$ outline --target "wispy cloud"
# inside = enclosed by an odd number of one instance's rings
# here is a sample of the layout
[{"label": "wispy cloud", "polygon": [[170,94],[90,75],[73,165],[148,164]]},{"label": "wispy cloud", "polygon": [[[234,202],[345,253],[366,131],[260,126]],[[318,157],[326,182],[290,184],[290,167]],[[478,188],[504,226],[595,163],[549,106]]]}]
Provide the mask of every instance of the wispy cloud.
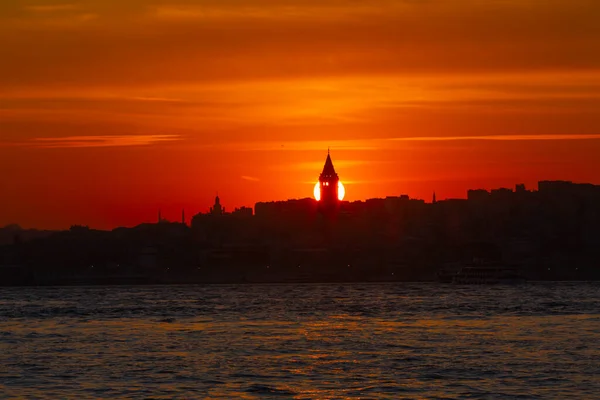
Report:
[{"label": "wispy cloud", "polygon": [[448,141],[481,140],[504,141],[519,141],[564,140],[581,140],[600,139],[600,134],[543,134],[539,135],[511,135],[467,136],[444,136],[422,137],[403,137],[386,139],[392,141]]},{"label": "wispy cloud", "polygon": [[177,98],[156,97],[136,96],[138,97],[130,97],[127,99],[137,101],[160,102],[181,102],[184,100]]},{"label": "wispy cloud", "polygon": [[154,7],[150,7],[151,12],[157,19],[177,20],[202,19],[206,21],[215,20],[219,21],[238,20],[250,21],[254,20],[291,21],[306,20],[327,22],[345,20],[357,17],[374,17],[384,15],[386,10],[376,6],[366,5],[361,2],[342,2],[338,4],[325,5],[320,2],[305,2],[282,4],[276,1],[253,2],[240,2],[232,6],[224,2],[215,2],[215,4],[197,4],[161,5]]},{"label": "wispy cloud", "polygon": [[332,150],[375,150],[380,147],[373,142],[380,139],[348,139],[346,140],[328,140],[286,141],[268,141],[246,142],[239,142],[202,145],[202,149],[215,150],[244,151],[252,152],[257,151],[325,151],[329,148]]},{"label": "wispy cloud", "polygon": [[260,179],[256,177],[251,176],[247,176],[243,175],[245,176],[241,176],[241,179],[254,182],[260,181]]},{"label": "wispy cloud", "polygon": [[[480,135],[450,136],[419,136],[384,138],[376,138],[333,140],[282,141],[248,142],[224,143],[199,146],[203,149],[217,151],[267,152],[280,151],[300,152],[311,151],[325,151],[328,147],[333,151],[373,151],[394,148],[394,144],[399,145],[403,142],[439,142],[462,141],[535,141],[596,140],[600,139],[600,134],[550,134],[528,135],[520,134],[518,135]],[[295,164],[289,168],[312,169],[315,164]],[[362,161],[347,161],[354,164],[363,162]]]},{"label": "wispy cloud", "polygon": [[41,148],[73,148],[96,147],[138,146],[179,140],[183,139],[178,135],[107,135],[103,136],[75,136],[47,138],[36,138],[26,144]]},{"label": "wispy cloud", "polygon": [[[275,165],[270,168],[277,170],[287,170],[310,171],[320,171],[323,167],[323,163],[322,159],[317,161],[307,162],[302,162],[280,165]],[[383,163],[382,161],[372,160],[360,160],[338,159],[334,159],[335,166],[342,169],[364,165],[368,165],[379,164]]]},{"label": "wispy cloud", "polygon": [[41,13],[47,13],[65,11],[76,10],[80,8],[74,4],[55,4],[53,5],[34,5],[26,6],[25,9],[32,12]]}]

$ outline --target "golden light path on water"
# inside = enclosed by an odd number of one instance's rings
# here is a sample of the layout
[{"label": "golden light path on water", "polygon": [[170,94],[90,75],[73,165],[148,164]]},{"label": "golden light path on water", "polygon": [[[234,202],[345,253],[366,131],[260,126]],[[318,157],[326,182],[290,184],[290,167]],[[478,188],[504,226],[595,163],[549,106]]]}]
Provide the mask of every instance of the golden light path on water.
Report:
[{"label": "golden light path on water", "polygon": [[[340,201],[344,199],[345,195],[345,188],[341,181],[338,181],[338,198]],[[314,187],[313,191],[313,195],[316,200],[320,202],[320,184],[321,183],[317,182]]]}]

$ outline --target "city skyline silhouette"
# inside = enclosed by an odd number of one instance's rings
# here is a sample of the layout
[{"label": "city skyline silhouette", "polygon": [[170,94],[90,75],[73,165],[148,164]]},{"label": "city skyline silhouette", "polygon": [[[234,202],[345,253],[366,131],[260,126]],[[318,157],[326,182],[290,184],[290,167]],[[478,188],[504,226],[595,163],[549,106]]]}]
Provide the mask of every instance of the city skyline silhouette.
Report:
[{"label": "city skyline silhouette", "polygon": [[189,214],[209,210],[217,190],[231,209],[266,201],[311,197],[325,149],[330,147],[350,201],[404,195],[429,201],[434,190],[439,198],[465,198],[468,189],[511,187],[518,182],[535,189],[539,180],[560,180],[600,184],[600,58],[597,54],[599,5],[589,0],[554,1],[542,6],[538,0],[479,2],[408,1],[367,3],[351,0],[325,4],[312,0],[290,0],[281,4],[268,0],[154,2],[101,0],[46,1],[42,2],[3,2],[0,9],[0,226],[16,222],[25,227],[60,229],[79,223],[105,229],[153,220],[158,209],[175,221],[183,208]]},{"label": "city skyline silhouette", "polygon": [[[352,203],[359,204],[371,201],[395,198],[414,198],[405,193],[394,193],[383,196],[348,200],[346,189],[338,175],[331,157],[331,149],[328,147],[326,158],[321,172],[311,192],[297,198],[279,199],[271,199],[238,206],[234,205],[227,210],[221,201],[218,190],[213,204],[202,208],[195,205],[179,208],[169,207],[159,207],[154,211],[158,213],[158,218],[153,218],[149,215],[142,219],[129,224],[110,226],[95,226],[85,221],[72,222],[64,226],[51,228],[40,226],[24,226],[17,221],[13,221],[0,225],[9,231],[16,230],[50,231],[63,230],[73,226],[84,226],[99,229],[109,230],[121,227],[132,227],[140,224],[156,222],[180,222],[185,225],[189,225],[185,214],[191,215],[190,220],[196,215],[208,214],[219,215],[235,213],[240,211],[245,214],[254,215],[257,204],[272,203],[279,203],[283,204],[296,201],[314,201],[320,209],[339,209],[340,204],[347,204]],[[479,187],[470,188],[466,190],[463,196],[453,197],[441,197],[433,189],[431,199],[417,199],[415,200],[431,203],[469,199],[472,193],[482,193],[487,194],[501,191],[510,192],[527,190],[528,191],[537,191],[540,183],[550,182],[552,180],[540,180],[534,187],[530,187],[523,183],[515,183],[508,187],[494,187],[490,189]],[[574,184],[569,180],[557,180],[556,183]],[[591,183],[581,182],[574,182],[575,185],[586,185],[595,186]],[[176,204],[186,204],[185,200],[176,200]],[[165,214],[165,208],[169,211]]]}]

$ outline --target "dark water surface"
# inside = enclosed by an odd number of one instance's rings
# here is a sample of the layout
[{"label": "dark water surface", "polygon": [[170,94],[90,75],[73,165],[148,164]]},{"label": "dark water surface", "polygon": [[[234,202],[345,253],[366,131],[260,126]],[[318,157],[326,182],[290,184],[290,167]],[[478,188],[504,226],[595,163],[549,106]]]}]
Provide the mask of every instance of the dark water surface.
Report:
[{"label": "dark water surface", "polygon": [[0,397],[51,398],[457,398],[517,398],[600,399],[600,283],[540,283],[520,286],[468,287],[434,284],[227,285],[196,286],[8,288],[0,288]]}]

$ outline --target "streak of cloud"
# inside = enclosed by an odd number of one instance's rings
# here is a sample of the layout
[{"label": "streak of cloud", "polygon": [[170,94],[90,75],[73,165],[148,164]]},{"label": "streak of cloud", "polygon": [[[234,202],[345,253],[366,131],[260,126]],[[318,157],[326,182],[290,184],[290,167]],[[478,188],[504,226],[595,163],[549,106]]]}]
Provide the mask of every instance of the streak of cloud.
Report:
[{"label": "streak of cloud", "polygon": [[313,151],[318,150],[322,151],[328,148],[332,150],[377,150],[379,147],[371,143],[373,141],[368,139],[364,140],[360,139],[354,140],[350,140],[308,141],[288,141],[284,142],[278,141],[246,142],[224,143],[220,144],[202,145],[199,148],[218,151],[223,150],[248,152],[275,151]]},{"label": "streak of cloud", "polygon": [[34,5],[26,6],[25,9],[32,12],[39,13],[47,13],[76,10],[80,8],[75,4],[53,4],[55,5],[49,4],[51,5]]},{"label": "streak of cloud", "polygon": [[452,141],[475,140],[513,141],[537,141],[560,140],[587,140],[600,139],[600,134],[553,134],[545,135],[542,134],[538,135],[514,135],[464,136],[445,136],[423,137],[401,137],[386,139],[390,141]]},{"label": "streak of cloud", "polygon": [[[285,142],[278,141],[225,143],[199,146],[200,149],[218,151],[265,152],[285,151],[290,152],[323,151],[328,148],[334,151],[375,151],[385,149],[392,149],[397,145],[401,144],[405,147],[404,142],[440,142],[463,141],[554,141],[581,140],[600,140],[600,134],[542,134],[536,135],[516,134],[514,135],[476,135],[454,136],[416,136],[385,138],[375,138],[336,140],[291,141]],[[307,163],[302,165],[294,164],[293,168],[307,169],[314,168],[316,164]],[[361,164],[362,160],[347,161],[348,164]]]},{"label": "streak of cloud", "polygon": [[[279,170],[319,171],[323,168],[323,160],[318,160],[320,161],[304,162],[273,166],[272,169]],[[355,160],[341,159],[337,159],[334,161],[336,168],[343,169],[360,166],[367,165],[381,164],[385,162],[373,160]]]},{"label": "streak of cloud", "polygon": [[103,136],[74,136],[46,138],[36,138],[26,144],[39,148],[75,148],[98,147],[140,146],[172,141],[181,140],[181,137],[177,135],[107,135]]},{"label": "streak of cloud", "polygon": [[155,97],[145,97],[139,96],[141,97],[132,97],[128,99],[138,101],[159,102],[181,102],[184,100],[176,98]]}]

